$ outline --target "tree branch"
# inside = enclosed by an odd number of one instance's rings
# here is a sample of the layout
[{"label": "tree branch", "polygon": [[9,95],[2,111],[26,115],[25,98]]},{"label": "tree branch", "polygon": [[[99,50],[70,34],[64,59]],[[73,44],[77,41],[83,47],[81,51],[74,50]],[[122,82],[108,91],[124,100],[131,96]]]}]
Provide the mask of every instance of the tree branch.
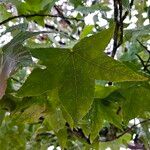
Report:
[{"label": "tree branch", "polygon": [[48,16],[46,17],[58,18],[59,17],[63,19],[72,20],[78,21],[82,21],[84,20],[80,19],[68,17],[63,16],[59,15],[44,14],[22,14],[20,15],[19,15],[7,18],[7,19],[1,22],[0,21],[0,25],[2,25],[12,20],[19,18],[25,18],[40,17],[45,17]]},{"label": "tree branch", "polygon": [[102,142],[110,142],[120,138],[121,137],[132,130],[134,128],[140,124],[146,123],[150,121],[150,117],[149,119],[144,120],[136,124],[135,124],[129,128],[124,131],[124,132],[112,139],[109,139],[105,141],[99,141]]},{"label": "tree branch", "polygon": [[[118,46],[118,42],[119,28],[120,28],[119,25],[120,27],[119,22],[118,16],[119,18],[120,5],[119,4],[121,3],[118,3],[118,0],[114,0],[114,17],[115,27],[113,40],[114,40],[112,53],[111,56],[112,57],[114,57],[116,53]],[[119,5],[119,9],[118,7]],[[121,12],[120,13],[121,15]]]},{"label": "tree branch", "polygon": [[122,20],[126,20],[125,19],[129,13],[134,3],[134,0],[131,0],[130,4],[129,5],[129,10],[126,11],[122,18]]},{"label": "tree branch", "polygon": [[[86,136],[85,135],[82,130],[83,129],[71,129],[68,123],[66,123],[66,125],[67,129],[70,134],[82,139],[83,140],[88,144],[90,145],[91,144],[89,135],[88,137]],[[144,120],[136,124],[135,124],[129,128],[128,128],[123,132],[119,135],[112,138],[113,139],[100,140],[97,136],[96,141],[99,142],[110,142],[118,139],[125,135],[127,133],[128,133],[134,128],[140,124],[142,124],[146,123],[150,121],[150,117],[149,119]]]},{"label": "tree branch", "polygon": [[149,53],[150,53],[147,49],[147,47],[142,44],[141,41],[140,42],[137,38],[138,43]]},{"label": "tree branch", "polygon": [[45,24],[45,28],[47,28],[55,31],[63,34],[63,35],[68,37],[72,39],[73,40],[78,40],[71,35],[68,35],[68,33],[61,30],[59,30],[55,27],[51,25]]},{"label": "tree branch", "polygon": [[54,7],[56,10],[59,16],[61,16],[61,17],[65,22],[67,24],[70,26],[71,25],[70,21],[68,21],[67,17],[66,19],[63,13],[61,11],[58,6],[54,5]]},{"label": "tree branch", "polygon": [[71,135],[75,136],[85,141],[85,143],[89,144],[90,146],[91,143],[89,137],[86,137],[81,128],[80,130],[79,128],[77,129],[73,128],[75,129],[71,129],[69,124],[67,122],[66,124],[67,130],[70,134]]},{"label": "tree branch", "polygon": [[136,55],[139,59],[141,63],[144,68],[143,70],[146,71],[150,74],[149,66],[150,60],[150,51],[148,50],[146,46],[144,46],[137,38],[138,43],[143,47],[146,52],[148,52],[149,56],[147,60],[145,62],[137,53]]},{"label": "tree branch", "polygon": [[[114,35],[113,40],[114,38],[113,48],[112,52],[111,57],[114,57],[117,51],[118,47],[120,47],[122,45],[123,41],[123,22],[129,13],[129,10],[127,10],[123,16],[122,12],[123,14],[122,0],[114,0],[114,21],[116,25],[115,26]],[[129,9],[131,9],[133,5],[134,1],[135,0],[131,0],[130,4],[129,5]]]}]

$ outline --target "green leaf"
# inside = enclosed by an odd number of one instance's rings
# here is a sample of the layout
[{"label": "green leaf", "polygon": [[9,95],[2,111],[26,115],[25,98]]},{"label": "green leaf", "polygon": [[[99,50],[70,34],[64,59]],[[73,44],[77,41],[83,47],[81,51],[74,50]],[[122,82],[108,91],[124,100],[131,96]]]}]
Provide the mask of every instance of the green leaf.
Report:
[{"label": "green leaf", "polygon": [[[40,49],[30,49],[31,52],[33,56],[41,60],[46,67],[47,67],[46,69],[42,69],[38,68],[34,69],[30,76],[29,75],[28,79],[23,86],[19,91],[18,95],[23,96],[33,96],[41,94],[58,86],[59,84],[59,79],[62,75],[63,69],[67,59],[68,59],[68,53],[69,49],[50,48],[44,48]],[[32,86],[32,91],[31,89]],[[44,79],[46,80],[43,80]]]},{"label": "green leaf", "polygon": [[4,110],[8,110],[10,112],[14,110],[15,110],[16,106],[16,102],[9,96],[4,96],[2,100],[1,98],[0,105],[1,107],[0,108]]},{"label": "green leaf", "polygon": [[[131,140],[131,135],[129,134],[125,134],[124,136],[120,137],[120,138],[110,142],[100,142],[99,147],[100,149],[98,150],[104,150],[109,147],[110,148],[112,149],[110,150],[119,150],[122,144],[125,148],[126,146],[127,148],[127,142]],[[126,144],[123,145],[124,142]]]},{"label": "green leaf", "polygon": [[106,12],[111,10],[108,6],[102,3],[98,4],[100,3],[89,6],[91,7],[79,6],[77,7],[76,10],[84,14],[94,13],[95,11],[99,11],[99,10],[103,11],[107,11]]},{"label": "green leaf", "polygon": [[86,37],[82,39],[73,47],[73,51],[78,52],[80,56],[84,57],[87,56],[91,59],[98,58],[99,56],[99,55],[103,54],[102,51],[103,53],[106,47],[109,43],[112,37],[113,33],[113,27],[108,28],[110,29],[105,29],[89,37]]},{"label": "green leaf", "polygon": [[2,123],[5,116],[6,111],[0,108],[0,127]]},{"label": "green leaf", "polygon": [[67,139],[67,135],[68,137],[67,133],[67,129],[65,128],[61,129],[57,132],[59,133],[56,133],[57,138],[58,136],[58,141],[62,149],[64,149],[66,147]]},{"label": "green leaf", "polygon": [[72,56],[68,62],[68,64],[65,69],[65,71],[63,75],[61,80],[62,84],[62,88],[59,91],[60,100],[66,109],[71,115],[75,122],[75,123],[79,120],[86,114],[90,107],[92,103],[94,94],[94,79],[90,79],[88,75],[88,71],[86,65],[84,62],[73,55]]},{"label": "green leaf", "polygon": [[33,36],[37,35],[41,33],[48,33],[45,31],[37,32],[33,32],[23,31],[16,35],[10,42],[3,46],[2,51],[4,52],[0,53],[0,98],[2,98],[5,93],[5,92],[7,85],[7,79],[12,75],[13,75],[16,70],[21,66],[29,66],[32,62],[31,54],[30,53],[27,49],[27,48],[22,45],[25,40]]},{"label": "green leaf", "polygon": [[125,31],[125,36],[126,40],[130,40],[131,37],[135,40],[140,37],[146,36],[147,35],[149,39],[150,35],[148,34],[149,32],[150,25],[145,25],[147,26],[138,27],[134,29],[131,30],[131,29]]},{"label": "green leaf", "polygon": [[61,111],[62,109],[63,116],[67,123],[69,123],[71,129],[73,129],[74,125],[74,122],[71,116],[67,111],[64,106],[61,106]]},{"label": "green leaf", "polygon": [[58,132],[65,127],[65,124],[66,122],[63,116],[61,109],[59,98],[57,92],[58,94],[57,89],[56,89],[54,90],[53,90],[49,93],[48,94],[49,99],[48,108],[48,116],[47,114],[46,119],[50,126],[53,130],[55,132],[59,134]]},{"label": "green leaf", "polygon": [[20,14],[34,13],[38,13],[42,11],[44,13],[50,10],[51,10],[51,8],[57,0],[26,0],[25,3],[22,3],[17,7]]},{"label": "green leaf", "polygon": [[95,97],[97,98],[101,98],[101,99],[105,98],[113,92],[117,90],[119,88],[114,86],[103,87],[105,86],[96,85],[95,88]]},{"label": "green leaf", "polygon": [[124,7],[127,8],[128,8],[130,3],[129,4],[129,0],[123,0],[122,2]]},{"label": "green leaf", "polygon": [[80,36],[80,39],[85,38],[88,34],[92,33],[92,30],[94,26],[93,25],[89,25],[85,27],[84,28]]},{"label": "green leaf", "polygon": [[48,115],[46,116],[46,120],[48,123],[50,127],[53,131],[57,132],[65,126],[65,119],[63,118],[62,111],[60,110],[61,109],[56,107],[54,111],[54,108],[50,111]]},{"label": "green leaf", "polygon": [[[16,8],[17,6],[17,10],[20,15],[25,14],[48,14],[51,9],[54,5],[56,1],[59,1],[57,0],[25,0],[25,2],[19,2],[19,1],[17,2],[13,0],[12,3],[15,4]],[[40,25],[44,26],[44,18],[46,17],[42,16],[37,16],[35,17],[27,18],[27,20],[31,21],[33,20]]]},{"label": "green leaf", "polygon": [[8,28],[3,32],[0,34],[0,37],[9,32],[13,32],[17,30],[18,33],[18,29],[20,31],[25,31],[27,29],[28,25],[27,23],[20,23],[22,24],[15,25]]},{"label": "green leaf", "polygon": [[112,36],[113,31],[111,27],[110,29],[104,30],[92,36],[85,38],[80,41],[71,49],[46,48],[36,49],[30,49],[33,56],[41,60],[42,64],[46,66],[46,69],[42,70],[38,69],[35,69],[28,78],[26,82],[18,92],[18,96],[27,96],[38,95],[54,88],[59,87],[59,92],[58,90],[60,100],[63,105],[72,117],[75,122],[79,121],[86,114],[90,107],[93,101],[94,95],[95,79],[113,81],[123,81],[142,80],[146,80],[146,78],[139,75],[128,68],[124,65],[117,61],[109,57],[103,52],[105,48],[108,44]]},{"label": "green leaf", "polygon": [[75,7],[79,7],[78,6],[82,5],[82,0],[70,0],[70,1]]},{"label": "green leaf", "polygon": [[120,128],[121,128],[121,115],[120,117],[117,113],[118,107],[119,109],[118,104],[114,103],[114,102],[113,98],[110,97],[103,99],[96,98],[93,103],[90,110],[87,115],[82,119],[88,122],[85,124],[83,124],[83,129],[86,134],[86,135],[90,135],[91,142],[92,141],[99,135],[100,128],[101,130],[105,121],[109,121],[108,122],[113,124]]},{"label": "green leaf", "polygon": [[44,113],[42,112],[45,112],[46,109],[44,105],[38,105],[34,104],[32,105],[26,109],[22,112],[17,112],[13,114],[14,119],[13,121],[21,122],[24,123],[22,122],[26,123],[24,122],[33,123],[38,122],[40,117],[43,116]]},{"label": "green leaf", "polygon": [[0,22],[1,22],[10,17],[11,15],[9,12],[8,13],[4,5],[2,4],[0,4]]},{"label": "green leaf", "polygon": [[[94,36],[87,37],[83,39],[75,45],[73,49],[81,59],[87,63],[90,70],[89,75],[90,73],[92,77],[99,80],[108,80],[116,82],[123,81],[145,80],[146,80],[146,78],[139,75],[138,75],[130,69],[125,66],[125,65],[107,56],[103,52],[106,47],[108,44],[112,36],[113,28],[109,28],[109,29],[101,31],[102,32],[92,35]],[[127,74],[126,75],[126,76],[123,75]]]},{"label": "green leaf", "polygon": [[26,48],[22,46],[22,42],[24,42],[24,40],[34,35],[36,33],[25,32],[21,32],[15,36],[11,41],[2,48],[2,54],[0,54],[0,99],[2,98],[5,93],[5,92],[7,85],[7,79],[21,66],[27,66],[31,64],[32,62],[31,54],[29,52]]},{"label": "green leaf", "polygon": [[124,121],[127,123],[128,123],[128,121],[137,117],[145,118],[146,114],[146,112],[149,112],[150,110],[150,89],[148,88],[147,88],[140,86],[136,86],[126,89],[120,91],[120,93],[124,96],[126,100],[123,103],[122,109]]},{"label": "green leaf", "polygon": [[11,3],[17,6],[21,4],[21,1],[17,0],[3,0],[3,2],[7,3]]},{"label": "green leaf", "polygon": [[6,51],[10,51],[14,48],[21,44],[23,44],[23,43],[25,40],[30,38],[39,34],[46,33],[50,33],[47,31],[43,31],[35,32],[23,31],[19,33],[14,37],[13,38],[10,42],[3,46],[5,47],[2,48],[4,52]]}]

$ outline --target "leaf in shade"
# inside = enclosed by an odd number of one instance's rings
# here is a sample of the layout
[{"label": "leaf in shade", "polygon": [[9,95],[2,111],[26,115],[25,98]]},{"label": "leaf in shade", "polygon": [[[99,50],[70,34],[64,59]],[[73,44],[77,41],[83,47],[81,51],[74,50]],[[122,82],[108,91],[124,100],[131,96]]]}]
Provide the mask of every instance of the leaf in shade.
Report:
[{"label": "leaf in shade", "polygon": [[121,116],[117,114],[118,106],[119,106],[118,104],[114,102],[114,95],[110,95],[110,96],[103,99],[97,98],[95,98],[92,105],[90,110],[87,115],[83,118],[83,122],[82,126],[83,130],[86,135],[90,135],[90,139],[93,143],[93,141],[99,133],[100,129],[102,129],[104,122],[104,120],[109,122],[113,124],[119,128],[121,128]]},{"label": "leaf in shade", "polygon": [[67,142],[67,137],[68,137],[67,133],[67,129],[65,128],[61,129],[60,129],[58,133],[56,133],[56,134],[58,138],[59,143],[62,148],[65,149]]},{"label": "leaf in shade", "polygon": [[20,65],[23,66],[29,65],[32,61],[30,53],[28,52],[26,48],[25,48],[20,44],[18,45],[17,45],[12,49],[9,51],[7,51],[2,54],[1,55],[0,73],[0,98],[2,98],[2,97],[5,93],[5,92],[7,85],[7,79],[18,69]]},{"label": "leaf in shade", "polygon": [[0,37],[4,35],[9,32],[20,31],[24,31],[28,28],[28,24],[26,23],[20,23],[22,24],[15,25],[8,28],[0,34]]},{"label": "leaf in shade", "polygon": [[34,32],[23,31],[23,32],[18,33],[11,41],[2,48],[3,53],[1,54],[0,55],[0,99],[2,98],[5,93],[5,92],[7,85],[7,80],[19,67],[20,66],[27,66],[32,63],[32,60],[30,52],[26,49],[28,48],[23,47],[22,44],[25,40],[29,38],[37,35],[41,33],[50,33],[46,31]]},{"label": "leaf in shade", "polygon": [[17,48],[17,45],[21,44],[27,39],[40,34],[45,33],[52,33],[49,31],[45,31],[35,32],[23,31],[19,33],[14,37],[13,38],[8,44],[4,45],[2,49],[4,51],[2,52],[13,50],[11,49]]},{"label": "leaf in shade", "polygon": [[120,90],[121,95],[127,100],[123,101],[122,110],[124,122],[127,124],[129,120],[130,120],[137,117],[145,118],[146,116],[146,112],[149,112],[150,110],[150,89],[148,88],[147,88],[140,86],[134,86],[127,89],[124,89]]}]

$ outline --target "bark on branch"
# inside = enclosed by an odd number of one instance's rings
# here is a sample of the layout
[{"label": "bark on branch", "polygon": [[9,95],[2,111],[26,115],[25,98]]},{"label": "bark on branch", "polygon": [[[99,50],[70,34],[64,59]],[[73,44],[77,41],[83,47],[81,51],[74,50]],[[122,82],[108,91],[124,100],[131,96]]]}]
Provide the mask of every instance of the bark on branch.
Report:
[{"label": "bark on branch", "polygon": [[5,20],[1,22],[0,21],[0,25],[2,25],[12,20],[19,18],[25,18],[40,17],[49,17],[56,18],[60,17],[60,18],[68,20],[82,21],[84,20],[80,19],[68,17],[63,16],[59,15],[44,14],[21,14],[19,15],[10,17]]}]

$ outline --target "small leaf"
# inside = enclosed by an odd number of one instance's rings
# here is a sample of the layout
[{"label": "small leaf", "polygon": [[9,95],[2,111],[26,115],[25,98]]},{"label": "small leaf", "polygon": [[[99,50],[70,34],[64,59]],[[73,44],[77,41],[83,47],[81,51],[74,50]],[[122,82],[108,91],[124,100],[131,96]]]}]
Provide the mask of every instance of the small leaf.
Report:
[{"label": "small leaf", "polygon": [[82,32],[80,36],[80,39],[84,38],[89,34],[92,32],[93,26],[94,25],[89,25],[85,27]]}]

